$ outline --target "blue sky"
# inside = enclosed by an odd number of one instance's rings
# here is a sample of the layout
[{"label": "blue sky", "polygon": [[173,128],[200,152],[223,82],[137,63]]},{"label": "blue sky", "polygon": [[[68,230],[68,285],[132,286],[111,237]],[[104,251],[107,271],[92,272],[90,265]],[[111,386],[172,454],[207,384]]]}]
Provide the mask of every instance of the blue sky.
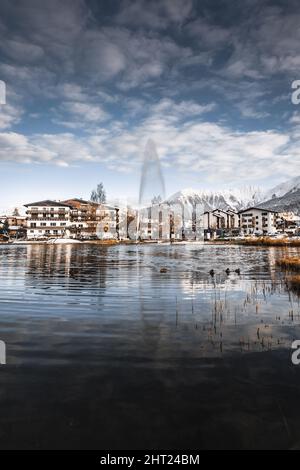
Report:
[{"label": "blue sky", "polygon": [[300,161],[299,139],[300,109],[291,103],[291,82],[300,78],[300,5],[294,0],[282,1],[246,0],[242,2],[221,0],[146,0],[53,0],[46,2],[35,0],[0,0],[0,79],[6,83],[7,92],[6,105],[0,105],[0,210],[47,198],[61,199],[74,196],[88,198],[92,189],[102,180],[110,199],[127,197],[133,203],[138,197],[140,174],[144,150],[148,137],[155,141],[165,177],[167,194],[188,187],[213,190],[249,185],[269,187],[297,175]]}]

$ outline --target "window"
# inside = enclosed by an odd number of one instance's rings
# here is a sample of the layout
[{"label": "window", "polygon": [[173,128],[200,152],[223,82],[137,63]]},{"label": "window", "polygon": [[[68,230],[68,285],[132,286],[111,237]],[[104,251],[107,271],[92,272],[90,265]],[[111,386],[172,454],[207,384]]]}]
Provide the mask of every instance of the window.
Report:
[{"label": "window", "polygon": [[52,223],[54,222],[50,223],[51,228],[52,227],[55,227],[56,225],[56,223]]}]

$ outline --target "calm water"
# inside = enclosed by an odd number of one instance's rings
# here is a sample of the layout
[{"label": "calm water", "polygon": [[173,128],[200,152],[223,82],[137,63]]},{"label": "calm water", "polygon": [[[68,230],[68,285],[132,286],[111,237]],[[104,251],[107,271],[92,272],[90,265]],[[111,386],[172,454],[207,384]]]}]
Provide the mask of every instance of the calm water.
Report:
[{"label": "calm water", "polygon": [[[0,448],[178,449],[225,448],[298,448],[300,441],[300,367],[291,365],[291,341],[300,338],[300,299],[287,292],[283,275],[275,269],[276,258],[288,253],[280,248],[184,245],[169,246],[157,245],[102,247],[94,245],[0,246],[0,338],[7,344],[7,366],[0,366]],[[212,268],[216,273],[213,278],[209,273]],[[291,249],[288,254],[300,253]]]}]

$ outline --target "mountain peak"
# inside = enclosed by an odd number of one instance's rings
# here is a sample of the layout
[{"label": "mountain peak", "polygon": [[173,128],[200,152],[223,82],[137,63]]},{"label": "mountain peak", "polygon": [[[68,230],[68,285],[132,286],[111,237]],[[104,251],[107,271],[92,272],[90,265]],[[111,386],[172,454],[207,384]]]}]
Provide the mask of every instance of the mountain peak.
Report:
[{"label": "mountain peak", "polygon": [[204,204],[204,210],[212,210],[217,208],[222,209],[231,209],[237,211],[250,206],[256,204],[262,200],[262,192],[260,188],[250,187],[243,188],[230,190],[231,189],[221,189],[217,191],[209,190],[198,190],[190,188],[187,188],[177,192],[168,198],[167,203],[174,204],[178,203],[187,205]]}]

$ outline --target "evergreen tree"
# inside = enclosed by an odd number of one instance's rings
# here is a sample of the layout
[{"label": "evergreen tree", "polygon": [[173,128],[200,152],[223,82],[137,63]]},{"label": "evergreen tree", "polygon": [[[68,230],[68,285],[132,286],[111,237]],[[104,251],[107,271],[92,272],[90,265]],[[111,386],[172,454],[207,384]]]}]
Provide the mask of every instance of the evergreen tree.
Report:
[{"label": "evergreen tree", "polygon": [[18,208],[15,208],[12,215],[15,217],[19,217],[20,215]]},{"label": "evergreen tree", "polygon": [[101,182],[102,183],[98,184],[96,189],[92,190],[90,198],[91,201],[93,202],[105,204],[106,202],[106,194],[103,183]]}]

